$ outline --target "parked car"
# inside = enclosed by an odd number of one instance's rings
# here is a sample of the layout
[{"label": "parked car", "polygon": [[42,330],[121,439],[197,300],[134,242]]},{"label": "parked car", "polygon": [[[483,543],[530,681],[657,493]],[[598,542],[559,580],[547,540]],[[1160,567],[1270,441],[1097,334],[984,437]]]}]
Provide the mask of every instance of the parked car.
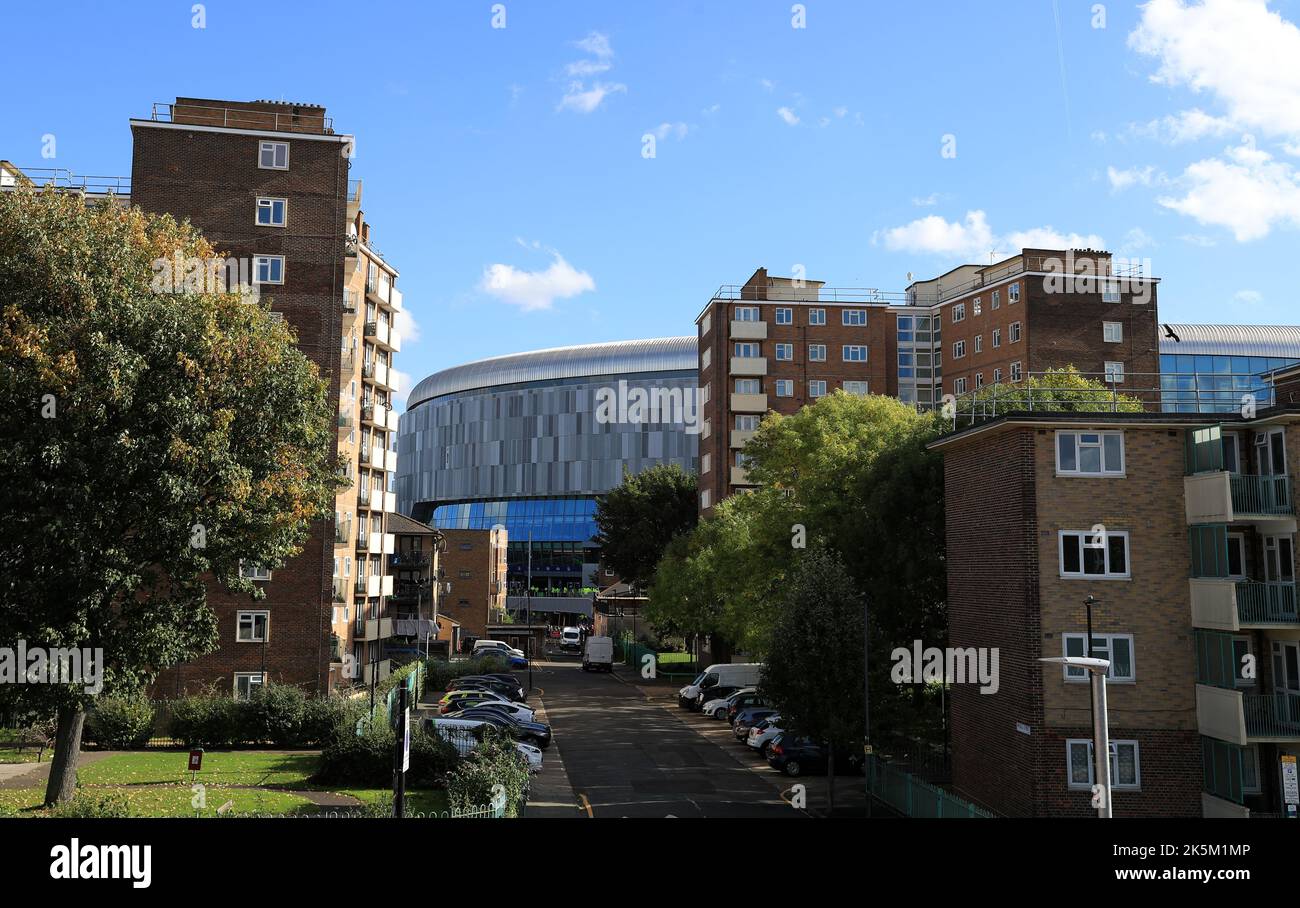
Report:
[{"label": "parked car", "polygon": [[490,691],[475,690],[449,692],[438,702],[440,713],[445,714],[485,703],[498,704],[511,714],[529,721],[533,720],[533,710],[525,705],[512,702],[501,695]]},{"label": "parked car", "polygon": [[613,641],[611,637],[605,636],[594,636],[588,638],[585,645],[582,666],[583,671],[612,671],[613,659]]},{"label": "parked car", "polygon": [[549,725],[534,721],[526,721],[504,713],[485,704],[458,712],[449,717],[468,719],[485,722],[506,731],[518,740],[544,749],[550,746],[553,734]]},{"label": "parked car", "polygon": [[750,729],[763,720],[776,714],[776,709],[765,706],[750,706],[742,709],[737,713],[732,724],[734,736],[741,741],[746,740]]},{"label": "parked car", "polygon": [[760,721],[751,728],[745,742],[747,746],[758,751],[765,757],[772,741],[782,734],[780,714],[776,714]]},{"label": "parked car", "polygon": [[[462,758],[475,750],[482,739],[482,730],[493,725],[483,719],[439,717],[425,719],[425,728],[431,733],[454,745]],[[541,748],[517,739],[514,743],[516,752],[531,774],[541,771],[543,764]]]},{"label": "parked car", "polygon": [[528,666],[528,660],[522,651],[513,648],[485,647],[476,650],[470,655],[471,662],[489,657],[504,660],[509,668],[520,668]]},{"label": "parked car", "polygon": [[705,696],[701,708],[701,712],[713,718],[722,719],[727,717],[730,707],[737,697],[753,692],[754,688],[741,688],[729,694],[723,694],[715,687]]},{"label": "parked car", "polygon": [[729,688],[731,692],[744,687],[754,687],[759,683],[762,666],[760,663],[728,663],[708,666],[689,684],[679,690],[679,705],[689,707],[698,701],[702,692],[710,692],[706,699],[715,699],[720,693],[709,690],[716,687]]},{"label": "parked car", "polygon": [[717,701],[725,708],[726,699],[736,692],[740,688],[718,685],[699,692],[692,703],[688,705],[689,709],[699,712],[704,712],[706,703]]},{"label": "parked car", "polygon": [[[809,773],[823,773],[827,772],[830,748],[823,743],[815,741],[808,737],[783,733],[770,743],[767,759],[770,765],[788,776],[795,777]],[[836,751],[836,773],[861,773],[863,766],[862,754]]]},{"label": "parked car", "polygon": [[471,675],[453,679],[446,688],[447,692],[458,690],[471,690],[480,689],[489,690],[502,695],[513,701],[522,702],[525,698],[526,692],[521,684],[511,676],[509,682],[497,676],[475,676]]},{"label": "parked car", "polygon": [[739,713],[746,709],[757,707],[768,707],[768,702],[762,694],[755,690],[742,690],[730,698],[726,718],[730,724],[735,722]]},{"label": "parked car", "polygon": [[580,628],[571,626],[562,628],[560,639],[560,643],[561,649],[571,650],[575,650],[581,647],[582,633]]}]

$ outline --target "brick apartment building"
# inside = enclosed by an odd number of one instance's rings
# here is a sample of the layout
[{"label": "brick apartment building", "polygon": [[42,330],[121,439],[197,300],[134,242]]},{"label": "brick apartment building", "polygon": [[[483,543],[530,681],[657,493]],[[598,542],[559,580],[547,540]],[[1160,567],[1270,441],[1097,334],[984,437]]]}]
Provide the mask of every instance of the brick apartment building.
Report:
[{"label": "brick apartment building", "polygon": [[487,530],[444,529],[440,531],[446,540],[445,550],[441,557],[440,579],[443,583],[442,612],[459,623],[462,643],[468,643],[488,636],[488,626],[503,622],[506,617],[508,533],[503,526]]},{"label": "brick apartment building", "polygon": [[1300,450],[1300,406],[1286,405],[1254,415],[1021,413],[990,419],[935,442],[945,458],[950,647],[998,647],[1001,679],[996,694],[982,694],[974,685],[954,684],[950,701],[953,784],[960,794],[1007,816],[1092,816],[1091,696],[1081,673],[1038,659],[1085,655],[1088,598],[1092,597],[1093,654],[1111,660],[1108,699],[1115,816],[1273,816],[1282,810],[1279,766],[1300,751],[1300,632],[1295,579],[1295,463],[1286,452]]},{"label": "brick apartment building", "polygon": [[1070,365],[1121,387],[1137,378],[1148,388],[1159,387],[1159,336],[1155,278],[1117,274],[1110,253],[1100,251],[1023,249],[1021,253],[989,266],[964,265],[932,280],[914,282],[900,295],[871,290],[826,288],[822,282],[771,277],[760,267],[744,285],[721,287],[697,318],[700,394],[705,417],[700,444],[701,511],[705,511],[736,490],[748,488],[743,447],[767,411],[789,414],[838,388],[854,394],[886,394],[923,407],[937,406],[947,394],[962,396],[988,385],[1014,383],[1029,375]]},{"label": "brick apartment building", "polygon": [[261,285],[262,301],[294,327],[301,351],[316,364],[338,403],[337,451],[353,484],[336,499],[334,520],[316,521],[301,552],[273,570],[247,564],[246,575],[265,584],[266,598],[257,602],[212,587],[209,599],[218,619],[219,649],[162,674],[156,686],[169,691],[210,683],[244,696],[266,681],[294,684],[316,694],[385,677],[392,664],[382,656],[394,581],[388,564],[396,543],[386,521],[395,510],[392,394],[394,387],[393,356],[401,349],[394,323],[403,306],[395,269],[374,249],[370,227],[361,210],[361,184],[349,175],[352,136],[336,133],[325,109],[317,105],[177,98],[174,104],[155,105],[152,118],[130,120],[134,144],[130,201],[145,210],[191,220],[223,255],[247,262],[250,279]]},{"label": "brick apartment building", "polygon": [[447,546],[443,532],[397,513],[389,515],[389,529],[395,537],[395,551],[390,557],[394,578],[394,591],[388,602],[394,625],[383,655],[398,666],[427,652],[456,651],[459,644],[460,626],[458,622],[439,614],[439,604],[444,586],[440,579],[444,569],[442,557]]}]

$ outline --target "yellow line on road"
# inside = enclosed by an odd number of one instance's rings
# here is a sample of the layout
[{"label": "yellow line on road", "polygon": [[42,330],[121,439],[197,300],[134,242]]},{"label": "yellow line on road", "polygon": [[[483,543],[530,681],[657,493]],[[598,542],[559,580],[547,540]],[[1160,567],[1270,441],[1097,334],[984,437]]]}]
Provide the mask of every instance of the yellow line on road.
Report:
[{"label": "yellow line on road", "polygon": [[594,818],[591,806],[585,794],[579,792],[579,797],[582,803],[583,808],[589,818]]}]

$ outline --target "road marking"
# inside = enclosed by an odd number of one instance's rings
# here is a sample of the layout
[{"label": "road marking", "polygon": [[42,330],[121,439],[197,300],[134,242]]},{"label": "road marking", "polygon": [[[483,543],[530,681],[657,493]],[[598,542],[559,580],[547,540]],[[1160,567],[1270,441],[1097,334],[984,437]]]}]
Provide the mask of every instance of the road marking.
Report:
[{"label": "road marking", "polygon": [[586,811],[588,818],[594,818],[591,806],[585,794],[579,792],[579,797],[582,803],[583,809]]}]

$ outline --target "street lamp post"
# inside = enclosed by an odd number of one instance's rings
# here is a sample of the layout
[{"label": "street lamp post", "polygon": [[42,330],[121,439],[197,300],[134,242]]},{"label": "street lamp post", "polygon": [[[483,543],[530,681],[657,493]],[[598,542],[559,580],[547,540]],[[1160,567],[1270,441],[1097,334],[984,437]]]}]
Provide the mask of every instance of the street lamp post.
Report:
[{"label": "street lamp post", "polygon": [[1062,657],[1058,658],[1043,658],[1038,661],[1088,670],[1090,675],[1092,694],[1096,707],[1093,717],[1093,742],[1095,765],[1094,803],[1100,818],[1112,818],[1109,742],[1106,690],[1106,678],[1110,665],[1110,660],[1087,657]]}]

